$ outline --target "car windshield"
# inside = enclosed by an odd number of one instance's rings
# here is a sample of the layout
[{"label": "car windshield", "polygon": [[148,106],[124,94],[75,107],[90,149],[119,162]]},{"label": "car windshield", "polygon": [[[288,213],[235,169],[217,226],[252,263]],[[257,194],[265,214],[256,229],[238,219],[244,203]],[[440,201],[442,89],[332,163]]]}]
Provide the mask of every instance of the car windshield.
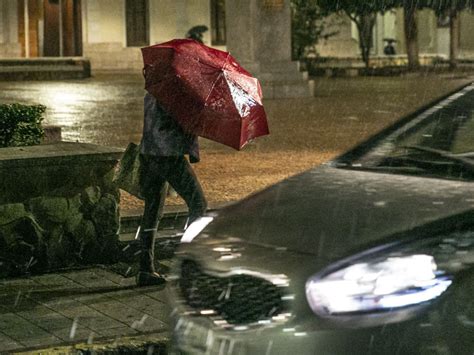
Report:
[{"label": "car windshield", "polygon": [[424,176],[431,176],[442,177],[451,179],[474,180],[474,85],[470,85],[461,91],[449,97],[420,113],[406,124],[382,138],[369,150],[347,164],[352,168],[358,168]]}]

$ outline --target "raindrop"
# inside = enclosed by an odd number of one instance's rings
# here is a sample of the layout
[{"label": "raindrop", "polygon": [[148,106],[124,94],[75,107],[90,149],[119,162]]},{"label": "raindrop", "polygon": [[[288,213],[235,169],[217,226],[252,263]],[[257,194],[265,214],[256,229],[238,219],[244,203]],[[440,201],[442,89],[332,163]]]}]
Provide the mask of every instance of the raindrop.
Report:
[{"label": "raindrop", "polygon": [[21,297],[21,291],[18,291],[16,298],[15,297],[14,307],[17,307],[18,303],[19,304]]},{"label": "raindrop", "polygon": [[271,351],[273,344],[273,340],[270,340],[267,347],[266,352],[265,354],[268,355],[272,352]]},{"label": "raindrop", "polygon": [[234,350],[235,342],[235,341],[231,339],[230,342],[229,347],[228,354],[232,354]]},{"label": "raindrop", "polygon": [[370,341],[369,344],[369,351],[372,349],[374,341],[374,335],[371,335]]},{"label": "raindrop", "polygon": [[147,355],[152,355],[154,352],[154,345],[150,345],[147,350]]},{"label": "raindrop", "polygon": [[32,265],[33,265],[37,262],[35,261],[33,256],[32,256],[26,266],[27,271]]},{"label": "raindrop", "polygon": [[233,286],[233,284],[231,283],[229,283],[227,288],[225,296],[225,300],[228,300],[230,297],[231,290]]},{"label": "raindrop", "polygon": [[75,337],[76,332],[78,324],[78,318],[76,317],[73,322],[70,330],[69,338],[72,339]]},{"label": "raindrop", "polygon": [[271,316],[277,311],[277,307],[273,307],[270,311],[268,315]]},{"label": "raindrop", "polygon": [[214,343],[214,338],[213,331],[209,329],[207,334],[206,343],[206,349],[212,349],[212,347]]},{"label": "raindrop", "polygon": [[433,324],[431,323],[420,323],[419,327],[422,328],[434,327],[433,326]]},{"label": "raindrop", "polygon": [[131,326],[132,329],[137,329],[143,326],[144,323],[148,317],[145,313],[139,321],[134,321]]}]

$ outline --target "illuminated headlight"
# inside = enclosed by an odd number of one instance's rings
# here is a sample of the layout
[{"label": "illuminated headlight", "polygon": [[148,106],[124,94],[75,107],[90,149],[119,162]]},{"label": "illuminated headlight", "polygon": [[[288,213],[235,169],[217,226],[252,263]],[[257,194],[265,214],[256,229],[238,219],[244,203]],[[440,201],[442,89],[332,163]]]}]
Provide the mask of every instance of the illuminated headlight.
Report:
[{"label": "illuminated headlight", "polygon": [[419,254],[415,255],[390,257],[372,262],[363,262],[354,264],[323,276],[316,276],[309,279],[306,284],[306,295],[313,312],[323,315],[330,315],[345,314],[355,312],[363,312],[380,311],[419,304],[437,298],[448,288],[452,281],[444,273],[439,271],[433,257],[429,255]]}]

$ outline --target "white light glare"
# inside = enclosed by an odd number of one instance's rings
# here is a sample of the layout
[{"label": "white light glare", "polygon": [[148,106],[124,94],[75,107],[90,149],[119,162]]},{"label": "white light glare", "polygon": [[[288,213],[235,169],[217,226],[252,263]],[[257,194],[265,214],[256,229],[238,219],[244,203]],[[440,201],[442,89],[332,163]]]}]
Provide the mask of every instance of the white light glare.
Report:
[{"label": "white light glare", "polygon": [[187,227],[181,239],[181,243],[190,243],[208,224],[212,222],[213,218],[214,217],[202,217],[197,219],[192,223],[192,224]]},{"label": "white light glare", "polygon": [[408,306],[431,300],[442,294],[451,285],[451,279],[436,277],[436,263],[431,255],[414,255],[388,258],[379,262],[371,263],[358,263],[333,273],[321,279],[309,279],[306,285],[306,295],[311,308],[317,313],[333,314],[355,312],[363,312]]}]

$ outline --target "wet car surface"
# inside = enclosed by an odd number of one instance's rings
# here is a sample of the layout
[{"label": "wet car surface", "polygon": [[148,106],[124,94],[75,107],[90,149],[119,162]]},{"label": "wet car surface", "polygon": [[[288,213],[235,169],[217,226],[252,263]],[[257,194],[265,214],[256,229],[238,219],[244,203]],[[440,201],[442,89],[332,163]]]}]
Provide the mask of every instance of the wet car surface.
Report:
[{"label": "wet car surface", "polygon": [[197,222],[189,228],[183,237],[186,242],[179,248],[169,288],[173,307],[173,350],[177,353],[238,354],[433,353],[472,354],[474,350],[474,177],[474,85],[471,84],[413,113],[337,159],[272,186]]}]

